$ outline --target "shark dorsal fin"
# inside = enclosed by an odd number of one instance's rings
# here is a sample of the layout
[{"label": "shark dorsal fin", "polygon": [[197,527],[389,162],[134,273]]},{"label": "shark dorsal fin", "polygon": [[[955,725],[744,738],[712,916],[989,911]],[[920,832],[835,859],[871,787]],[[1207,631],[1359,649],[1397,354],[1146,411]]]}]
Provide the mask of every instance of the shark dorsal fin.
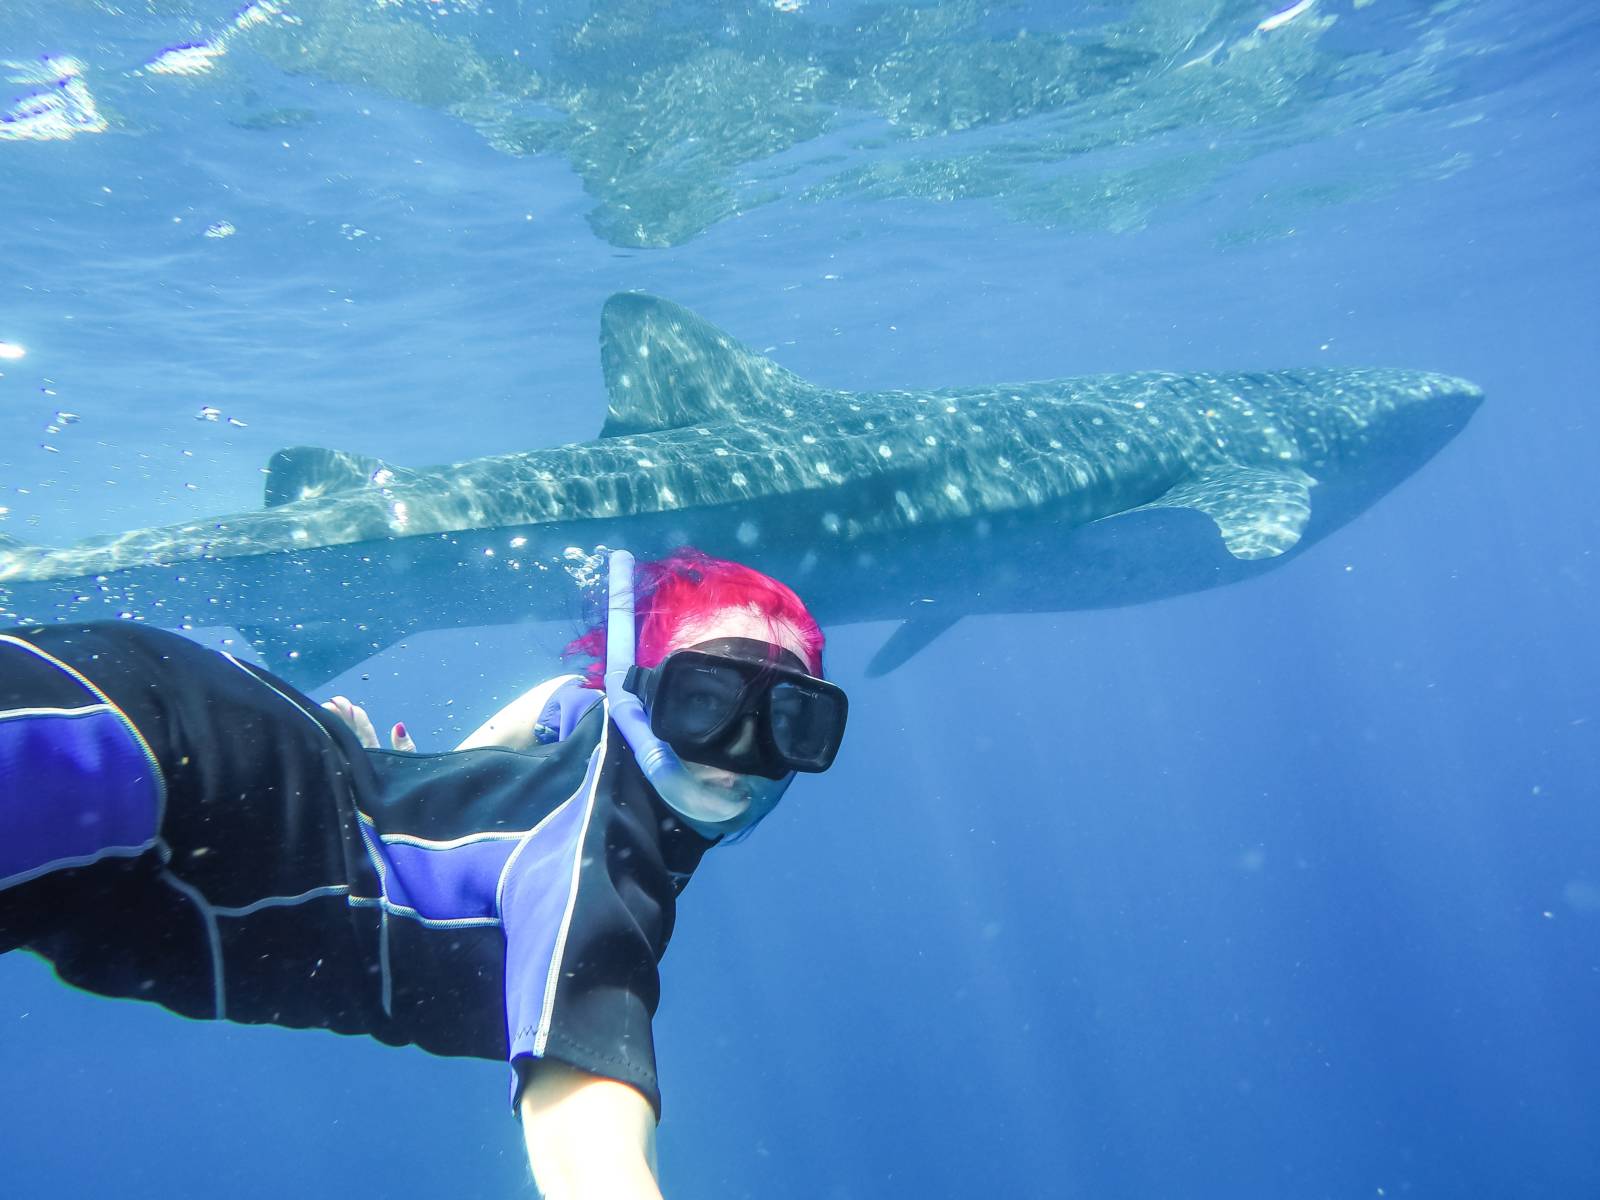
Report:
[{"label": "shark dorsal fin", "polygon": [[730,421],[747,416],[781,420],[786,411],[828,395],[679,305],[641,293],[618,293],[606,301],[601,320],[601,353],[610,406],[601,437],[615,437]]},{"label": "shark dorsal fin", "polygon": [[1265,468],[1225,465],[1197,473],[1143,508],[1192,508],[1210,517],[1218,527],[1227,550],[1237,559],[1252,560],[1275,557],[1293,548],[1299,541],[1311,514],[1310,489],[1317,481],[1295,467]]},{"label": "shark dorsal fin", "polygon": [[371,486],[385,486],[394,482],[402,482],[415,474],[405,468],[394,467],[377,458],[314,447],[291,447],[276,452],[268,463],[264,499],[267,508]]}]

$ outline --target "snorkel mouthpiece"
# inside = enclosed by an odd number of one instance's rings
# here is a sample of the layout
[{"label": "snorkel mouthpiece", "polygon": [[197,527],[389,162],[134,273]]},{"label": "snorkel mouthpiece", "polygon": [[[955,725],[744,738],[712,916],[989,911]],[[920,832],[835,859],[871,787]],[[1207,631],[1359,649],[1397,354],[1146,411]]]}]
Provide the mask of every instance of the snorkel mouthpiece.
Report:
[{"label": "snorkel mouthpiece", "polygon": [[693,830],[712,840],[746,829],[771,811],[789,781],[746,780],[741,788],[713,787],[694,778],[671,747],[655,735],[641,699],[626,688],[627,677],[635,662],[635,632],[634,556],[625,550],[614,550],[609,556],[605,688],[611,719],[617,725],[646,778],[665,803]]}]

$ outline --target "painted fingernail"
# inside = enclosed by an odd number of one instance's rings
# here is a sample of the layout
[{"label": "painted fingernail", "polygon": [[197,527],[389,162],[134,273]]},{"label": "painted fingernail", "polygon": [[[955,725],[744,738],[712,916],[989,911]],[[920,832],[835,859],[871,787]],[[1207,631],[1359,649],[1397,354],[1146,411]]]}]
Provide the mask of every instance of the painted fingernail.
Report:
[{"label": "painted fingernail", "polygon": [[396,723],[394,732],[396,737],[400,739],[406,739],[408,735],[405,725],[402,723]]}]

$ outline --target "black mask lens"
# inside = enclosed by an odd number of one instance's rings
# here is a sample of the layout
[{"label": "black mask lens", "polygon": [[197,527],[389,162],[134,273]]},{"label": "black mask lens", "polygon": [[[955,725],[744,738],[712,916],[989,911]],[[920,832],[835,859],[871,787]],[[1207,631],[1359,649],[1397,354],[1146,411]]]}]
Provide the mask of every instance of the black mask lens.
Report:
[{"label": "black mask lens", "polygon": [[[746,657],[697,649],[676,651],[653,670],[653,693],[649,707],[652,730],[687,761],[778,779],[792,771],[822,772],[830,765],[840,743],[848,706],[841,689],[778,660],[777,655],[793,656],[761,643],[750,643],[757,648]],[[739,640],[731,639],[717,646],[745,648]]]},{"label": "black mask lens", "polygon": [[738,712],[744,684],[738,674],[702,663],[687,663],[674,677],[671,692],[671,723],[678,737],[696,742],[716,737]]},{"label": "black mask lens", "polygon": [[798,769],[815,771],[825,769],[836,753],[844,724],[842,694],[833,689],[818,688],[807,682],[784,680],[772,686],[769,701],[769,724],[771,740],[778,753]]}]

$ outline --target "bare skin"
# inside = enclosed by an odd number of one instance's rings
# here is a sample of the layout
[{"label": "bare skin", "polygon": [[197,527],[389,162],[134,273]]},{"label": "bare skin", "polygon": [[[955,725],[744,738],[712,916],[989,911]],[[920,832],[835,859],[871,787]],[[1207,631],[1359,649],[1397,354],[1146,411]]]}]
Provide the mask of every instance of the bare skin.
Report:
[{"label": "bare skin", "polygon": [[[546,1200],[662,1200],[657,1180],[654,1110],[644,1095],[633,1087],[550,1060],[542,1060],[534,1068],[518,1102],[526,1146],[536,1185]],[[667,652],[717,638],[748,638],[776,643],[804,660],[809,659],[797,630],[752,608],[731,608],[680,628],[667,646]],[[534,726],[544,702],[537,687],[511,701],[458,745],[456,750],[491,747],[526,750],[535,743]],[[366,711],[346,698],[338,695],[322,706],[344,720],[364,747],[378,749],[378,733]],[[690,763],[685,766],[708,783],[737,778],[719,769]],[[392,749],[409,752],[416,750],[402,723],[389,730]],[[742,736],[754,736],[751,727]]]}]

